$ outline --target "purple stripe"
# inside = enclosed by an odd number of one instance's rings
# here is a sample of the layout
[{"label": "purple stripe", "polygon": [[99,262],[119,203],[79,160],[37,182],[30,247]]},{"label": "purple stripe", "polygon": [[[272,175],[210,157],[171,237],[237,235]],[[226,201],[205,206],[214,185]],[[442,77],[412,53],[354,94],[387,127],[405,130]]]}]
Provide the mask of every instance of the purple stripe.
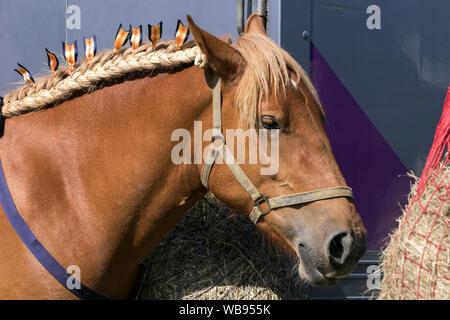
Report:
[{"label": "purple stripe", "polygon": [[398,157],[336,75],[315,46],[311,42],[311,77],[326,111],[327,116],[326,129],[335,157],[348,184],[354,191],[356,209],[360,214],[368,233],[367,242],[369,250],[379,250],[393,228],[397,226],[396,218],[401,215],[401,209],[407,202],[407,195],[410,190],[411,179],[405,176],[408,170]]},{"label": "purple stripe", "polygon": [[94,291],[82,284],[80,284],[81,289],[69,289],[67,286],[67,281],[71,275],[56,260],[46,249],[35,236],[18,211],[11,196],[9,189],[7,185],[0,159],[0,203],[10,223],[23,242],[29,250],[45,269],[65,288],[81,300],[106,300],[112,299]]}]

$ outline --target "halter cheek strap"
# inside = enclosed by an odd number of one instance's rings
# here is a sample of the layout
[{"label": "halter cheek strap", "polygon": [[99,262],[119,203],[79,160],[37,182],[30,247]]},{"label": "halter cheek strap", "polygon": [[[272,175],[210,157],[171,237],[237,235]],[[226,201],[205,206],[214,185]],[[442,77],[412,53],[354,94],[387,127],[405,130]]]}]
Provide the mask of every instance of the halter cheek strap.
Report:
[{"label": "halter cheek strap", "polygon": [[205,162],[201,171],[201,182],[206,189],[209,189],[208,184],[211,171],[214,164],[220,154],[236,179],[252,198],[254,205],[249,217],[252,222],[256,224],[261,216],[269,214],[274,209],[282,207],[286,207],[328,199],[343,197],[349,198],[353,198],[353,194],[352,189],[346,186],[340,186],[299,193],[271,198],[260,192],[251,182],[238,164],[229,150],[222,132],[221,109],[221,82],[219,77],[216,77],[213,92],[213,134]]}]

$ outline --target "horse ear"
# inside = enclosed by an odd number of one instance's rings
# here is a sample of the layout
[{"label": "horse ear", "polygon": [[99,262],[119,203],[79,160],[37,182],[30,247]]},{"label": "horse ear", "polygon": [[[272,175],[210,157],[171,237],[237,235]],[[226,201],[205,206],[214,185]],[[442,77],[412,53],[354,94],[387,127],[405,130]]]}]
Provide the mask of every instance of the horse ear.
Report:
[{"label": "horse ear", "polygon": [[237,77],[243,70],[245,65],[245,61],[240,53],[229,44],[203,30],[196,25],[189,14],[187,18],[189,24],[189,28],[194,38],[196,43],[206,57],[209,65],[215,72],[217,72],[224,81],[231,81]]},{"label": "horse ear", "polygon": [[266,35],[266,31],[264,26],[263,19],[258,13],[252,13],[247,20],[244,33],[259,33],[265,35]]}]

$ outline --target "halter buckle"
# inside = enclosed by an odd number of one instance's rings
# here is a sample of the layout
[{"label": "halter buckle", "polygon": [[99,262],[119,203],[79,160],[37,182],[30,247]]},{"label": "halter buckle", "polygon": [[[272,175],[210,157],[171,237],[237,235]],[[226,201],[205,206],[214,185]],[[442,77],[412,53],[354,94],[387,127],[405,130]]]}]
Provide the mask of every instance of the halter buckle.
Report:
[{"label": "halter buckle", "polygon": [[211,138],[211,143],[213,143],[217,140],[222,140],[224,144],[225,140],[225,138],[222,133],[218,133],[220,134],[214,134]]},{"label": "halter buckle", "polygon": [[[254,201],[254,203],[257,207],[261,213],[261,215],[265,215],[269,214],[272,210],[272,208],[270,205],[269,199],[267,195],[263,194],[261,194],[259,198]],[[267,207],[266,211],[263,207],[261,206],[265,203]]]}]

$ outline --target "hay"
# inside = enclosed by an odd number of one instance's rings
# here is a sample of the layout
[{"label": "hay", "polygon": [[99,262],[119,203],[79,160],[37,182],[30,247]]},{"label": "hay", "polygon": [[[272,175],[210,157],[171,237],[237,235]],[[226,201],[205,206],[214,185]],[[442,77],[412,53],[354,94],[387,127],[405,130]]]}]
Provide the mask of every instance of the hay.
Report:
[{"label": "hay", "polygon": [[441,171],[434,171],[422,194],[414,198],[418,184],[418,178],[413,176],[416,181],[409,196],[410,208],[405,208],[403,215],[398,219],[399,226],[391,236],[389,244],[383,252],[381,268],[384,275],[381,285],[381,291],[379,299],[450,299],[450,237],[449,233],[450,221],[449,213],[450,207],[450,165],[446,164]]},{"label": "hay", "polygon": [[219,203],[210,193],[187,213],[177,225],[143,262],[140,277],[140,288],[136,299],[256,299],[306,299],[305,289],[298,275],[295,263],[281,253],[277,254],[270,242],[261,235],[247,218],[232,215],[231,211]]}]

